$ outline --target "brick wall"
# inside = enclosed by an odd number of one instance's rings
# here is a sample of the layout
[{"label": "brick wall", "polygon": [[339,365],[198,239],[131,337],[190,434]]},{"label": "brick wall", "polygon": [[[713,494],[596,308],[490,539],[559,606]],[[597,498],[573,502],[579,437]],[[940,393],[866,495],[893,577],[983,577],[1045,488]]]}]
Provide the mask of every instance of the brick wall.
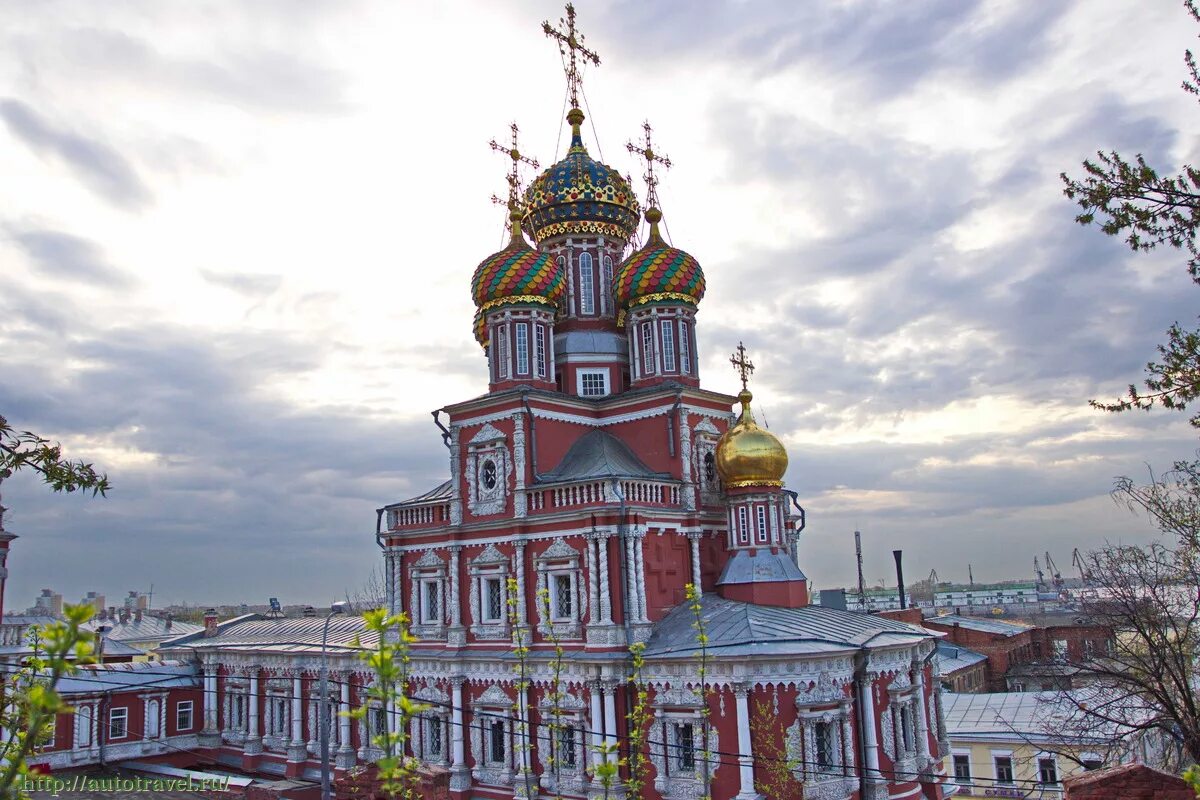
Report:
[{"label": "brick wall", "polygon": [[1180,777],[1139,764],[1131,764],[1089,772],[1064,780],[1065,800],[1112,800],[1116,798],[1123,800],[1196,800],[1196,794]]}]

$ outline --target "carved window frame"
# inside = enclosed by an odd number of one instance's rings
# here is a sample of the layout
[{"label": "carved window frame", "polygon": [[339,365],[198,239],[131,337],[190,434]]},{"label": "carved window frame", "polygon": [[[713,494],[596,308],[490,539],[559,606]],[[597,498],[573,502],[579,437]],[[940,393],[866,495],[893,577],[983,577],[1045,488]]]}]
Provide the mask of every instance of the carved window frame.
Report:
[{"label": "carved window frame", "polygon": [[[409,566],[411,627],[413,635],[423,639],[445,639],[447,630],[449,613],[449,576],[447,562],[432,550],[428,550],[418,560]],[[439,616],[435,619],[431,620],[426,617],[427,586],[434,586],[439,602]]]},{"label": "carved window frame", "polygon": [[[558,639],[577,639],[583,636],[583,621],[586,617],[588,599],[583,572],[582,554],[563,539],[558,539],[551,546],[534,557],[534,565],[537,582],[537,597],[536,610],[538,621],[538,631],[544,635],[554,634]],[[556,618],[555,578],[565,576],[570,580],[571,604],[571,616],[567,618]],[[549,609],[543,607],[542,596],[547,596]]]},{"label": "carved window frame", "polygon": [[[506,509],[509,480],[513,472],[513,464],[506,434],[486,423],[467,444],[465,474],[468,485],[468,509],[474,515],[487,515],[503,513]],[[495,482],[491,488],[485,485],[485,466],[489,460],[493,463]]]},{"label": "carved window frame", "polygon": [[[507,640],[510,636],[510,626],[506,606],[506,595],[507,581],[512,569],[510,559],[490,544],[481,552],[469,561],[468,566],[470,618],[470,632],[478,640]],[[501,588],[501,616],[499,620],[485,620],[483,615],[486,587],[484,580],[499,579]]]}]

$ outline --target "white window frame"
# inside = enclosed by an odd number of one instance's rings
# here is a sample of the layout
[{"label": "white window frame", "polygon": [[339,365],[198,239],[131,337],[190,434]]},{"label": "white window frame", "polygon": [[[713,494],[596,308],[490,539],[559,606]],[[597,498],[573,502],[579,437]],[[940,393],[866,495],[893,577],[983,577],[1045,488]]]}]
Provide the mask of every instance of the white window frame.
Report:
[{"label": "white window frame", "polygon": [[[494,576],[486,575],[480,577],[480,621],[484,624],[502,624],[505,620],[505,578],[501,576]],[[489,612],[490,595],[489,586],[493,583],[498,584],[499,610],[499,616],[492,616]]]},{"label": "white window frame", "polygon": [[[1040,786],[1051,787],[1057,787],[1061,785],[1062,777],[1055,754],[1042,752],[1038,754],[1036,759],[1037,771],[1037,782]],[[1044,782],[1042,779],[1042,765],[1044,761],[1050,762],[1054,774],[1055,780],[1051,782]]]},{"label": "white window frame", "polygon": [[654,339],[653,324],[652,320],[641,323],[641,344],[642,352],[641,367],[643,375],[650,375],[655,374]]},{"label": "white window frame", "polygon": [[[580,369],[576,371],[577,389],[579,396],[584,397],[591,397],[595,398],[608,396],[610,392],[609,369]],[[602,381],[602,392],[597,394],[585,392],[584,380],[585,376],[590,377],[600,377]]]},{"label": "white window frame", "polygon": [[547,375],[546,342],[546,326],[541,323],[535,323],[533,328],[534,332],[534,354],[536,362],[536,376],[544,379]]},{"label": "white window frame", "polygon": [[[973,766],[970,751],[962,750],[953,750],[951,756],[950,773],[950,778],[956,783],[960,785],[972,785],[973,781]],[[957,774],[956,758],[966,758],[967,776],[960,778]]]},{"label": "white window frame", "polygon": [[[483,760],[486,765],[492,767],[503,766],[507,764],[509,759],[509,751],[508,730],[504,720],[501,716],[495,713],[482,712],[481,717],[485,726],[485,734],[483,744]],[[501,743],[504,751],[499,759],[494,757],[495,732],[498,726],[501,733]]]},{"label": "white window frame", "polygon": [[[129,727],[128,723],[129,713],[128,707],[110,708],[109,715],[106,741],[109,741],[128,738],[129,734]],[[120,721],[120,735],[114,734],[114,730],[118,720]]]},{"label": "white window frame", "polygon": [[679,325],[679,355],[680,371],[683,375],[691,373],[690,364],[690,347],[688,325],[685,321],[680,320]]},{"label": "white window frame", "polygon": [[[990,753],[992,765],[993,779],[996,786],[1010,786],[1015,785],[1016,775],[1016,766],[1012,751],[1008,750],[992,750]],[[1011,774],[1010,780],[1004,781],[1000,780],[998,759],[1007,759],[1009,763],[1009,770]]]},{"label": "white window frame", "polygon": [[580,314],[585,315],[595,315],[595,273],[593,259],[591,253],[583,252],[578,256],[580,292]]},{"label": "white window frame", "polygon": [[748,513],[747,507],[743,505],[738,507],[737,513],[738,529],[738,544],[750,544]]},{"label": "white window frame", "polygon": [[507,379],[509,375],[509,367],[508,363],[509,355],[508,324],[501,324],[496,326],[495,331],[497,342],[497,375],[498,379]]},{"label": "white window frame", "polygon": [[670,319],[664,319],[660,321],[660,333],[662,342],[663,364],[663,372],[676,372],[676,361],[674,321]]},{"label": "white window frame", "polygon": [[[442,625],[443,619],[444,605],[442,595],[442,580],[438,578],[420,578],[421,587],[419,592],[420,610],[420,625]],[[436,598],[437,607],[435,613],[431,613],[430,600],[431,596]]]},{"label": "white window frame", "polygon": [[530,374],[529,363],[529,345],[528,336],[529,324],[525,322],[516,322],[514,326],[516,369],[516,375],[526,375]]},{"label": "white window frame", "polygon": [[[194,702],[191,700],[184,700],[176,702],[176,728],[177,732],[189,731],[193,729],[194,723]],[[185,712],[188,724],[185,726],[182,721]]]},{"label": "white window frame", "polygon": [[95,719],[94,708],[90,705],[81,705],[76,707],[74,718],[74,735],[76,748],[89,748],[92,738]]},{"label": "white window frame", "polygon": [[769,540],[767,525],[766,507],[760,505],[756,507],[756,532],[757,542],[761,544],[768,544]]},{"label": "white window frame", "polygon": [[[559,570],[550,572],[547,577],[550,589],[550,622],[555,623],[576,621],[578,613],[578,604],[576,598],[576,574],[574,570],[568,571]],[[563,589],[562,582],[565,578],[566,583],[565,587],[566,599],[569,606],[567,615],[558,614]]]}]

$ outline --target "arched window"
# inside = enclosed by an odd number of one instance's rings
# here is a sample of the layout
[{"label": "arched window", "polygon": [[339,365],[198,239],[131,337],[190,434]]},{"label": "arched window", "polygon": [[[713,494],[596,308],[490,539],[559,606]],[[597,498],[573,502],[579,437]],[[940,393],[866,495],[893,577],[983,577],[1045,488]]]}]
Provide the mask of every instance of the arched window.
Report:
[{"label": "arched window", "polygon": [[593,261],[592,256],[588,253],[581,253],[579,257],[580,302],[580,313],[590,315],[595,314],[595,295]]}]

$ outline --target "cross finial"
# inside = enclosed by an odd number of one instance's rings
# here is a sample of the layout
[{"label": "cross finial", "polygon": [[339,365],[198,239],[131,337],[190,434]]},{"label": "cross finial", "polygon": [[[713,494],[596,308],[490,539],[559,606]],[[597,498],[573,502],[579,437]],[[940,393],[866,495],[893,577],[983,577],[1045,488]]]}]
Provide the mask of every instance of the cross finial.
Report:
[{"label": "cross finial", "polygon": [[507,179],[509,186],[507,201],[493,194],[492,201],[497,204],[507,205],[511,211],[518,209],[520,188],[519,165],[523,163],[528,165],[535,169],[539,167],[538,161],[524,156],[520,153],[518,146],[519,128],[515,122],[510,124],[511,136],[511,147],[506,147],[500,144],[493,138],[489,143],[492,150],[508,155],[512,163]]},{"label": "cross finial", "polygon": [[601,63],[598,54],[584,46],[584,35],[577,31],[575,24],[576,13],[573,4],[569,3],[566,6],[566,17],[559,20],[560,28],[555,28],[547,21],[543,21],[543,30],[546,35],[558,42],[568,83],[569,96],[572,108],[578,108],[578,93],[581,83],[580,62],[589,63],[597,66]]},{"label": "cross finial", "polygon": [[746,356],[746,349],[740,341],[736,351],[730,359],[731,363],[739,374],[742,384],[743,391],[746,391],[749,377],[753,373],[755,368],[753,363]]},{"label": "cross finial", "polygon": [[644,139],[641,147],[632,141],[626,142],[626,147],[629,152],[638,155],[646,161],[646,170],[643,177],[647,185],[647,194],[646,203],[647,209],[660,209],[657,191],[658,178],[654,175],[654,166],[656,162],[669,169],[673,164],[666,155],[655,152],[652,146],[652,128],[648,121],[643,122]]}]

